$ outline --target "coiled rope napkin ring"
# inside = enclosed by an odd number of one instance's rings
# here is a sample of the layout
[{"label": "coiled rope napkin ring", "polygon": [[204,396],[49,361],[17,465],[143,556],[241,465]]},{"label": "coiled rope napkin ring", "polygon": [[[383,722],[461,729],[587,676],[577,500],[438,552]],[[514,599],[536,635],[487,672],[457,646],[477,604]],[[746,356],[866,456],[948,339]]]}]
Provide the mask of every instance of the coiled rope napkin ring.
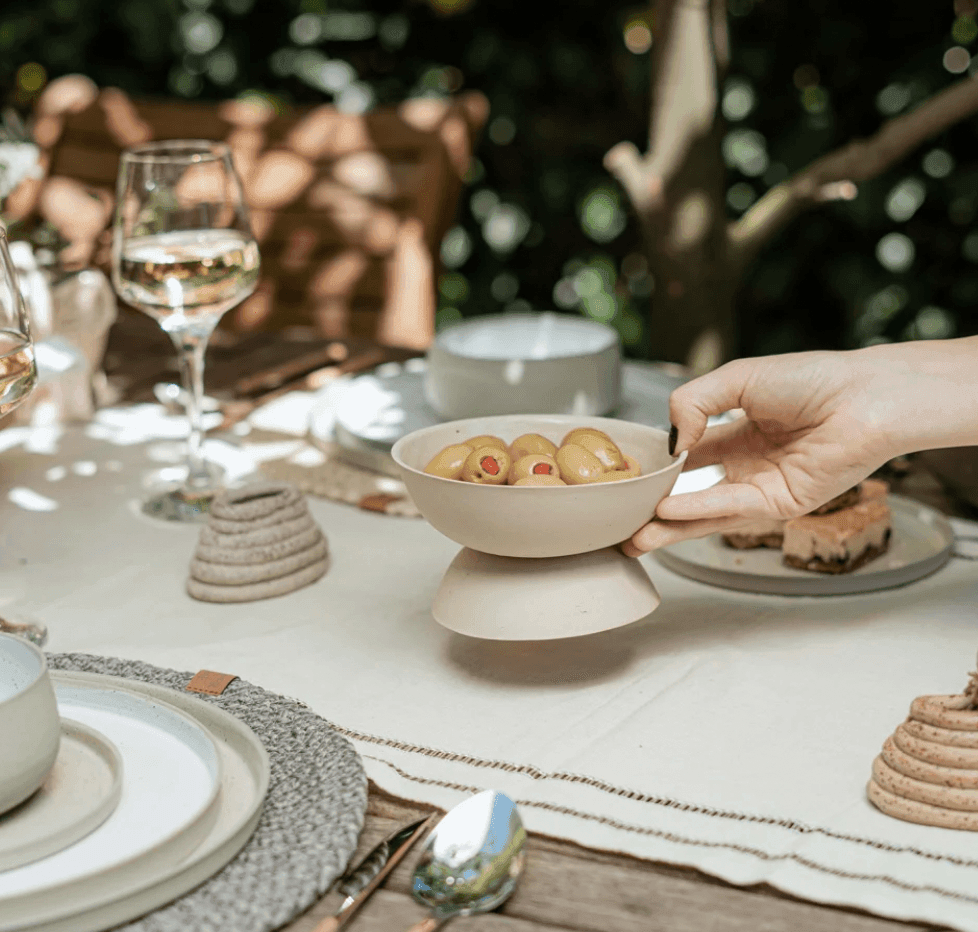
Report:
[{"label": "coiled rope napkin ring", "polygon": [[190,568],[187,591],[194,598],[209,602],[232,603],[258,600],[283,595],[315,582],[326,573],[328,565],[328,548],[326,538],[309,513],[306,501],[297,487],[286,482],[261,482],[222,492],[212,500],[208,522],[202,529]]}]

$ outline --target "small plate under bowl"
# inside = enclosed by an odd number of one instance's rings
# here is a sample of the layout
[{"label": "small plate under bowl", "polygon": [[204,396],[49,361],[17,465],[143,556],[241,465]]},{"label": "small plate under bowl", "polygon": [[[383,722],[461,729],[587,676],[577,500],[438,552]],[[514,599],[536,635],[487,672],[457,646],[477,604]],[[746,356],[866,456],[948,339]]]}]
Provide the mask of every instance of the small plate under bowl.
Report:
[{"label": "small plate under bowl", "polygon": [[61,850],[87,836],[106,820],[114,810],[121,796],[123,777],[123,761],[115,745],[99,732],[78,722],[63,717],[61,742],[56,762],[39,790],[19,806],[0,817],[0,872],[28,864]]}]

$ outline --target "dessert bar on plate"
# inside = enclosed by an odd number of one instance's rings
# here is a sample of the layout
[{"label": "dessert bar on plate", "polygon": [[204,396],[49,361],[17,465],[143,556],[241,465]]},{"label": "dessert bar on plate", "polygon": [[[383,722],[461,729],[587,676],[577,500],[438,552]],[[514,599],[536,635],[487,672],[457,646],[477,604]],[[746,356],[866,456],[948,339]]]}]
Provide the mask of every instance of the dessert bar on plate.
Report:
[{"label": "dessert bar on plate", "polygon": [[954,532],[947,518],[939,512],[916,501],[892,494],[887,497],[892,528],[892,533],[886,553],[848,572],[842,573],[813,572],[785,565],[781,551],[762,548],[747,550],[736,549],[723,542],[721,535],[681,542],[652,552],[653,559],[674,572],[711,585],[748,592],[795,596],[824,596],[876,591],[910,583],[940,569],[950,558],[954,545]]},{"label": "dessert bar on plate", "polygon": [[882,481],[867,479],[806,515],[789,520],[759,519],[733,533],[722,534],[723,542],[733,548],[743,550],[762,548],[781,550],[785,564],[802,570],[836,574],[851,572],[886,552],[891,534],[890,510],[887,501],[888,484]]},{"label": "dessert bar on plate", "polygon": [[859,499],[851,505],[826,513],[805,515],[786,522],[782,547],[784,563],[799,569],[836,574],[851,572],[885,553],[891,537],[891,514],[886,498],[886,483],[866,481],[859,486]]}]

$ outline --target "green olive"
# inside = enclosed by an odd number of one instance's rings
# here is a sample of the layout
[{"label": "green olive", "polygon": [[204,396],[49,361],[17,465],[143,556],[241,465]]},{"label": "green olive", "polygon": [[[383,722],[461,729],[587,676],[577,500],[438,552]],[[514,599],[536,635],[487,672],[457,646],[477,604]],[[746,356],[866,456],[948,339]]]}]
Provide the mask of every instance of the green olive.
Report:
[{"label": "green olive", "polygon": [[625,463],[622,453],[615,443],[609,439],[596,433],[581,433],[574,438],[573,443],[586,449],[597,457],[606,470],[619,470],[625,468]]},{"label": "green olive", "polygon": [[593,481],[598,482],[606,482],[619,481],[636,477],[641,474],[639,465],[635,459],[624,454],[625,463],[627,468],[616,470],[610,470],[606,472]]},{"label": "green olive", "polygon": [[557,476],[553,475],[541,475],[533,474],[517,480],[513,485],[518,486],[567,486],[565,482]]},{"label": "green olive", "polygon": [[463,466],[461,478],[465,481],[481,484],[500,485],[506,483],[512,462],[507,450],[485,445],[471,451]]},{"label": "green olive", "polygon": [[562,439],[561,446],[571,443],[577,443],[577,437],[584,435],[595,435],[604,439],[609,442],[612,442],[610,436],[596,428],[582,427],[573,429]]},{"label": "green olive", "polygon": [[517,480],[525,478],[531,475],[543,475],[560,476],[560,469],[553,457],[545,454],[529,454],[515,461],[510,470],[508,480],[509,484],[516,484]]},{"label": "green olive", "polygon": [[472,451],[468,445],[462,444],[455,444],[446,447],[433,457],[425,467],[424,472],[428,474],[450,479],[460,480],[465,461]]},{"label": "green olive", "polygon": [[509,446],[500,438],[494,435],[480,435],[463,441],[463,443],[474,450],[481,447],[488,446],[508,452]]},{"label": "green olive", "polygon": [[542,435],[534,433],[527,433],[515,439],[509,447],[509,452],[515,462],[526,456],[533,454],[544,454],[553,458],[557,448],[555,444]]},{"label": "green olive", "polygon": [[591,452],[575,444],[565,444],[558,449],[555,458],[560,470],[560,476],[569,485],[592,483],[605,472],[600,460]]}]

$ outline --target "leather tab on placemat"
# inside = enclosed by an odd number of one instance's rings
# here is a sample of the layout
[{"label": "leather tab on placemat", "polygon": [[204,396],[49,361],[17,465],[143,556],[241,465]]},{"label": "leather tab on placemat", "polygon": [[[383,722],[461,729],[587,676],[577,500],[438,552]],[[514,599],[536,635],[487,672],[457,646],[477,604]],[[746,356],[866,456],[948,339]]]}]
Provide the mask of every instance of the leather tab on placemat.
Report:
[{"label": "leather tab on placemat", "polygon": [[193,677],[187,685],[185,690],[216,696],[221,695],[230,683],[237,678],[237,675],[226,674],[208,670],[200,670]]},{"label": "leather tab on placemat", "polygon": [[403,496],[380,493],[365,496],[357,503],[361,509],[379,512],[387,512],[388,506],[393,503],[403,500]]}]

